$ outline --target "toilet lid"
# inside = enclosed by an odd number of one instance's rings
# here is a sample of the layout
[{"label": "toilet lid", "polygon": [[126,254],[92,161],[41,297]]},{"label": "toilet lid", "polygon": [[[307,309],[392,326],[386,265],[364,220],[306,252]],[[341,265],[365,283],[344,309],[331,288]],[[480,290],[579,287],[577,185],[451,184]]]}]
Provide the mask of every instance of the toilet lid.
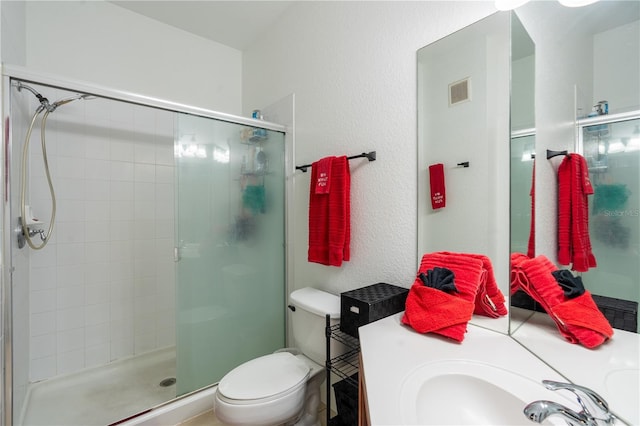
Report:
[{"label": "toilet lid", "polygon": [[308,365],[289,352],[278,352],[251,360],[237,367],[225,375],[218,385],[218,392],[228,399],[241,400],[252,400],[268,398],[277,395],[297,386],[302,382],[306,382],[310,369]]}]

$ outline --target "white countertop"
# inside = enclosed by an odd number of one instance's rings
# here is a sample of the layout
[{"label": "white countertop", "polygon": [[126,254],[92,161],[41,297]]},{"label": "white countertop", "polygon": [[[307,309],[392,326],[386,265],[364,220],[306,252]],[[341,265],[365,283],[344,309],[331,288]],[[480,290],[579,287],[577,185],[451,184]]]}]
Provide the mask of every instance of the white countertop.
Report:
[{"label": "white countertop", "polygon": [[577,344],[572,344],[565,341],[557,330],[555,325],[548,315],[537,312],[513,332],[513,338],[525,345],[542,359],[552,364],[556,370],[572,382],[590,388],[602,396],[609,404],[611,410],[623,419],[634,425],[640,424],[640,382],[638,374],[640,351],[640,334],[615,329],[612,339],[594,349],[589,349]]},{"label": "white countertop", "polygon": [[[460,343],[434,334],[419,334],[409,327],[400,323],[402,312],[359,328],[362,362],[366,386],[370,420],[372,425],[397,425],[401,423],[401,405],[398,396],[407,377],[419,367],[431,362],[443,360],[466,360],[493,364],[510,371],[518,373],[525,369],[527,377],[540,382],[544,379],[566,381],[563,377],[554,371],[509,336],[470,324],[464,340]],[[530,423],[523,415],[523,425]]]}]

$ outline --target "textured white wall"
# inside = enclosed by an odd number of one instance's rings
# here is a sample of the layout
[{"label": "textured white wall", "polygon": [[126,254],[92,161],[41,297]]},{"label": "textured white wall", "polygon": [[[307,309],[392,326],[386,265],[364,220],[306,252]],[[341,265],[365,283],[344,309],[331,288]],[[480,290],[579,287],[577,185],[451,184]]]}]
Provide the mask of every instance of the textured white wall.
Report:
[{"label": "textured white wall", "polygon": [[241,114],[241,82],[242,52],[158,22],[103,1],[28,1],[26,9],[26,65],[31,70],[94,83],[123,90],[233,114]]},{"label": "textured white wall", "polygon": [[640,91],[640,36],[640,21],[633,22],[598,34],[594,37],[594,62],[593,105],[601,100],[608,100],[610,113],[619,112],[638,108],[638,102]]},{"label": "textured white wall", "polygon": [[246,52],[244,57],[243,104],[246,113],[255,107],[266,105],[291,93],[295,93],[296,164],[307,164],[328,155],[351,155],[372,150],[377,150],[378,161],[355,160],[351,162],[352,178],[351,192],[352,222],[351,261],[338,268],[307,263],[309,173],[296,172],[294,176],[295,232],[291,241],[295,246],[293,287],[314,286],[336,293],[382,281],[407,287],[413,282],[417,259],[417,238],[416,199],[417,189],[416,50],[494,12],[493,2],[301,2],[289,9],[263,39]]}]

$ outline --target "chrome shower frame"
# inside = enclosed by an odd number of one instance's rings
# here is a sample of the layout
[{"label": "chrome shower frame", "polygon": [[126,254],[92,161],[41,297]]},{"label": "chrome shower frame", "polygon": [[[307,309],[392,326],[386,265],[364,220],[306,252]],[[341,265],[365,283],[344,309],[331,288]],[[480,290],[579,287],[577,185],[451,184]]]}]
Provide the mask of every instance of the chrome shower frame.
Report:
[{"label": "chrome shower frame", "polygon": [[[0,233],[2,240],[0,262],[0,307],[1,313],[0,323],[2,346],[0,361],[2,368],[1,409],[0,425],[10,425],[14,423],[13,402],[13,355],[12,282],[13,276],[12,255],[15,243],[14,233],[15,225],[10,210],[11,190],[10,179],[13,155],[12,150],[12,131],[10,127],[12,82],[20,81],[24,89],[34,92],[27,84],[38,84],[83,94],[46,105],[41,99],[41,108],[53,110],[63,104],[82,97],[91,96],[174,112],[182,113],[285,133],[285,239],[286,243],[285,252],[285,299],[289,293],[293,280],[293,247],[288,242],[293,234],[293,225],[294,209],[292,200],[294,191],[293,178],[295,171],[294,135],[292,126],[284,125],[215,111],[88,83],[65,79],[47,74],[35,73],[21,67],[3,65],[2,70],[2,83],[0,92],[2,96],[1,110],[3,123],[3,150],[0,154],[3,182],[2,227]],[[285,315],[285,329],[289,329]]]}]

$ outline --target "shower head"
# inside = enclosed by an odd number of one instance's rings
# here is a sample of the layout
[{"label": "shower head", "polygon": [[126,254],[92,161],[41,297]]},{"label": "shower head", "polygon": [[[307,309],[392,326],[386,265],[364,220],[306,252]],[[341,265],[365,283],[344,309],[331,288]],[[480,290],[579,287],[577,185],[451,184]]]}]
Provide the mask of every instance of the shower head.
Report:
[{"label": "shower head", "polygon": [[60,106],[71,102],[79,99],[83,99],[87,100],[96,98],[95,96],[87,94],[79,94],[50,103],[48,99],[40,94],[36,90],[20,81],[14,84],[17,87],[18,91],[25,89],[31,92],[37,98],[41,105],[38,108],[39,112],[45,110],[50,113],[52,112]]},{"label": "shower head", "polygon": [[44,110],[51,110],[52,112],[51,106],[47,98],[43,96],[33,88],[25,84],[20,81],[14,84],[19,92],[25,89],[29,91],[37,98],[41,105],[38,108],[38,112],[42,112]]}]

